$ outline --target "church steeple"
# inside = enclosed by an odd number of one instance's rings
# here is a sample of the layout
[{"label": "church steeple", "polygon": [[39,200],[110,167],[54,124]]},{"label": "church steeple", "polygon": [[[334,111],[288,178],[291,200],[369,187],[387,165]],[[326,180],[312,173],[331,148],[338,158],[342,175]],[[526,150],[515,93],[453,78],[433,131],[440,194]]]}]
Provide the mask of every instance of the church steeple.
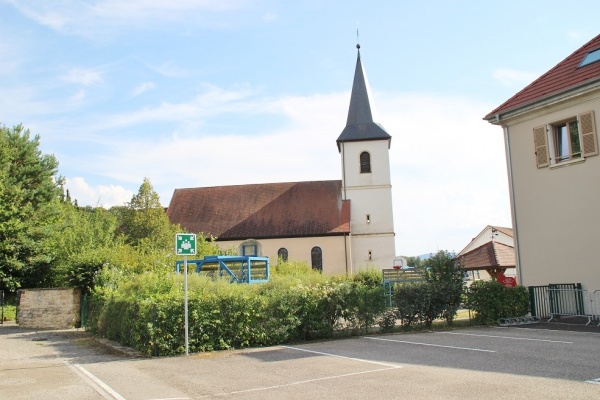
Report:
[{"label": "church steeple", "polygon": [[340,150],[340,142],[372,140],[391,140],[391,136],[378,124],[373,121],[372,113],[369,96],[369,88],[364,70],[362,64],[360,54],[360,45],[357,43],[357,59],[351,96],[346,126],[337,140],[338,148]]}]

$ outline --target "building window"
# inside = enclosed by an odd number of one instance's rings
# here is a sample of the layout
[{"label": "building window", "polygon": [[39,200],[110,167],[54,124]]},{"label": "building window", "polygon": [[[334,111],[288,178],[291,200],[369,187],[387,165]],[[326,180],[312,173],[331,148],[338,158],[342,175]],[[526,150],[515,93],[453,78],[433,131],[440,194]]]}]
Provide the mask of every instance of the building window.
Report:
[{"label": "building window", "polygon": [[239,250],[239,254],[242,256],[248,256],[252,257],[256,256],[260,256],[262,251],[261,246],[259,242],[253,239],[248,239],[240,244]]},{"label": "building window", "polygon": [[598,147],[594,115],[593,110],[568,119],[542,126],[533,129],[536,161],[537,168],[541,168],[571,161],[583,161],[586,157],[598,155]]},{"label": "building window", "polygon": [[370,154],[367,152],[362,152],[360,155],[360,173],[371,173],[371,171]]},{"label": "building window", "polygon": [[288,250],[285,248],[280,248],[278,251],[278,259],[282,260],[283,261],[287,261],[288,259]]},{"label": "building window", "polygon": [[579,133],[577,120],[573,119],[562,123],[553,125],[554,153],[556,162],[560,162],[581,157],[581,149]]},{"label": "building window", "polygon": [[320,247],[317,246],[312,248],[311,253],[311,264],[313,269],[317,270],[322,272],[323,268],[322,263],[322,251]]},{"label": "building window", "polygon": [[596,49],[588,53],[583,59],[578,67],[582,67],[596,62],[600,61],[600,49]]}]

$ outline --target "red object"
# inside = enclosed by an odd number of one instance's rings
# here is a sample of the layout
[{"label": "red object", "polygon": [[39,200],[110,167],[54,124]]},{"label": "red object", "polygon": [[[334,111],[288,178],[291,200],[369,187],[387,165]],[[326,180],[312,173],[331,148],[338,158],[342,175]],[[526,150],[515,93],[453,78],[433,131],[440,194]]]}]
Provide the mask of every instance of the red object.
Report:
[{"label": "red object", "polygon": [[395,265],[394,264],[393,269],[401,269],[401,266],[397,265]]},{"label": "red object", "polygon": [[499,283],[506,287],[516,287],[517,285],[516,279],[513,277],[507,277],[502,273],[498,273],[496,278]]}]

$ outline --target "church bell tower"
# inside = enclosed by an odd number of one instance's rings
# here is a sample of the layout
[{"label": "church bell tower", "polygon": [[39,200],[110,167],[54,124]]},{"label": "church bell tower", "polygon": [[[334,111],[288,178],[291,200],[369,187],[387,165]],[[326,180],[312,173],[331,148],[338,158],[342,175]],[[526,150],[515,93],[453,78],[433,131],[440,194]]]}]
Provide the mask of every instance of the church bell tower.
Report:
[{"label": "church bell tower", "polygon": [[341,156],[342,170],[342,199],[350,199],[351,215],[349,258],[352,264],[349,271],[356,272],[367,267],[391,268],[395,254],[395,246],[389,153],[392,138],[379,123],[374,122],[370,102],[370,92],[360,55],[360,45],[357,44],[357,60],[346,126],[336,141]]}]

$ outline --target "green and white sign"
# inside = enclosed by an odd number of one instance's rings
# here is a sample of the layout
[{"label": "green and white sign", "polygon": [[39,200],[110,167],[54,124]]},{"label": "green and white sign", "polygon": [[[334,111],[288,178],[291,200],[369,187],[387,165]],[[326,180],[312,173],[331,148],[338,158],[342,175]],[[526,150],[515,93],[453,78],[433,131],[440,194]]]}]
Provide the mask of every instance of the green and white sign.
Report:
[{"label": "green and white sign", "polygon": [[196,255],[196,234],[181,234],[177,233],[176,236],[176,255]]}]

